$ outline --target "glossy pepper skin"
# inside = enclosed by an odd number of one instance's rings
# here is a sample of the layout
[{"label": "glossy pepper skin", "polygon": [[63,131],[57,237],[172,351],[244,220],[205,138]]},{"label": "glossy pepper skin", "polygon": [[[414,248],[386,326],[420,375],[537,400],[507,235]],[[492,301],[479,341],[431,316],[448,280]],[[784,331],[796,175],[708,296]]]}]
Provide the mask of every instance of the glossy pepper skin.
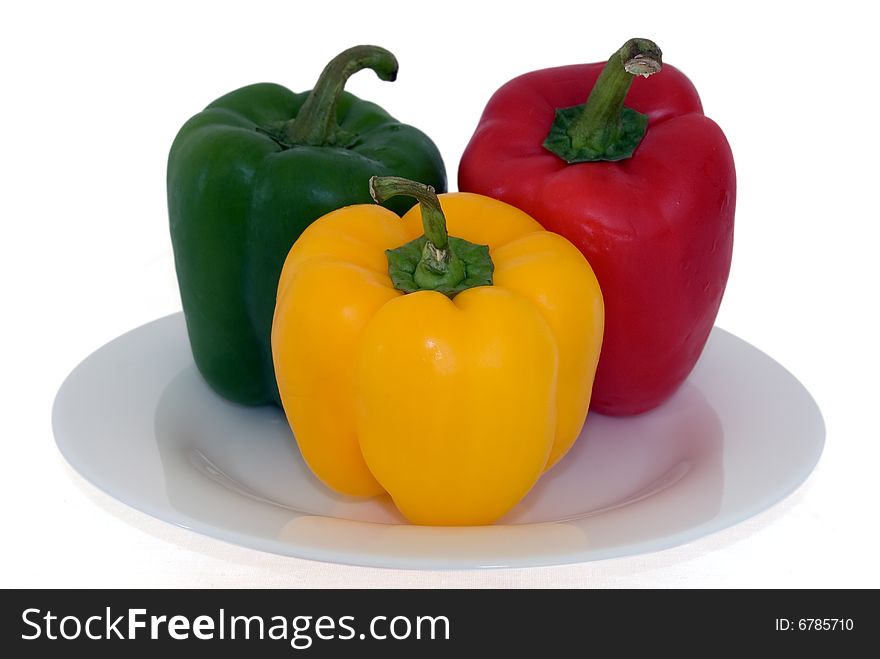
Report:
[{"label": "glossy pepper skin", "polygon": [[570,163],[544,146],[558,109],[584,103],[606,64],[599,63],[538,70],[511,80],[492,96],[459,165],[459,189],[492,196],[525,210],[549,230],[563,234],[581,250],[595,270],[607,304],[605,337],[593,392],[592,410],[614,415],[636,414],[654,408],[668,398],[688,376],[702,351],[717,314],[729,272],[732,251],[736,184],[733,157],[720,127],[704,115],[695,87],[680,71],[668,66],[650,78],[634,77],[625,105],[647,116],[647,130],[630,158]]},{"label": "glossy pepper skin", "polygon": [[356,205],[330,213],[310,226],[291,249],[280,278],[272,339],[276,370],[283,406],[305,461],[324,484],[348,495],[369,496],[387,491],[403,514],[414,523],[444,525],[489,524],[518,502],[545,471],[563,456],[580,434],[589,404],[591,385],[602,339],[603,307],[597,280],[582,254],[564,238],[546,231],[525,213],[496,200],[474,194],[452,193],[439,196],[450,234],[487,246],[494,267],[493,284],[471,287],[450,297],[433,289],[404,294],[392,284],[386,252],[410,242],[424,232],[419,208],[413,208],[401,219],[377,205]]},{"label": "glossy pepper skin", "polygon": [[[277,285],[283,261],[296,238],[313,220],[341,206],[372,201],[362,182],[377,173],[417,177],[445,190],[445,169],[437,148],[425,134],[394,119],[381,108],[341,90],[347,77],[361,68],[372,68],[381,79],[394,80],[398,66],[393,54],[375,46],[359,46],[343,52],[328,65],[312,92],[295,93],[276,84],[255,84],[227,94],[190,119],[179,132],[170,150],[167,173],[168,208],[176,268],[189,337],[197,366],[209,384],[223,397],[247,405],[279,403],[271,356],[270,335]],[[388,207],[402,215],[412,204],[412,199],[394,199]]]}]

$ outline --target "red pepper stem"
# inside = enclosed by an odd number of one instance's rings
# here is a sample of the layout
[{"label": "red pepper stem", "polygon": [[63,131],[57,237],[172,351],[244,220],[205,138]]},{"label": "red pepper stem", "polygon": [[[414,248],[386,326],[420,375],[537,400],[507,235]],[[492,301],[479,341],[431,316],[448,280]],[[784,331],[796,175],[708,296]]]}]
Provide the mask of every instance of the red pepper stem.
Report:
[{"label": "red pepper stem", "polygon": [[347,49],[335,57],[327,64],[314,87],[294,119],[285,124],[284,131],[287,138],[294,144],[317,146],[334,143],[338,127],[336,115],[338,100],[349,77],[353,74],[365,68],[373,69],[381,80],[392,81],[396,79],[398,64],[393,54],[379,46],[361,45]]},{"label": "red pepper stem", "polygon": [[649,76],[659,71],[662,65],[662,54],[658,46],[648,39],[636,38],[629,40],[615,53],[609,59],[595,84],[581,113],[570,125],[567,130],[573,150],[588,148],[599,151],[605,149],[608,143],[616,139],[621,132],[621,116],[624,106],[624,102],[635,75]]}]

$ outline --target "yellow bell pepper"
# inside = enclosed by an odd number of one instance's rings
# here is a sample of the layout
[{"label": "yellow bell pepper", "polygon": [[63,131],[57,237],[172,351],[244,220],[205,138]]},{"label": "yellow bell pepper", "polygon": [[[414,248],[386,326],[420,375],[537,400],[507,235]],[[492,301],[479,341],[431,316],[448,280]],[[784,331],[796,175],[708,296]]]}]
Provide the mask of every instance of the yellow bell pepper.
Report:
[{"label": "yellow bell pepper", "polygon": [[578,438],[586,416],[603,333],[604,309],[597,279],[581,252],[561,236],[546,231],[524,212],[502,202],[470,193],[435,194],[432,188],[396,177],[372,178],[369,186],[377,202],[400,193],[416,197],[421,203],[402,218],[377,205],[353,205],[327,214],[309,226],[289,251],[280,279],[272,333],[273,358],[282,404],[305,461],[321,482],[348,495],[371,496],[387,491],[406,518],[417,524],[468,525],[491,523],[513,507]]}]

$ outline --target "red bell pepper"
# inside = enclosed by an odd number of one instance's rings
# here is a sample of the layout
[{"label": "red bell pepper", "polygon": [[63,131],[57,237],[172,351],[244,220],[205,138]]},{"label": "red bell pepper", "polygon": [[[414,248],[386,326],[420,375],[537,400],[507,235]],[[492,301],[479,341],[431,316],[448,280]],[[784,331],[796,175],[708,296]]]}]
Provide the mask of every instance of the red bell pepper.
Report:
[{"label": "red bell pepper", "polygon": [[728,277],[732,251],[736,183],[732,153],[720,128],[703,114],[700,99],[692,83],[679,71],[669,66],[650,80],[644,79],[661,68],[661,52],[653,42],[633,38],[606,63],[566,66],[536,71],[511,80],[493,95],[460,162],[459,189],[496,197],[527,212],[552,231],[562,234],[582,250],[598,277],[606,305],[605,336],[592,396],[592,408],[602,413],[617,415],[635,414],[654,408],[674,393],[694,367],[714,323]]}]

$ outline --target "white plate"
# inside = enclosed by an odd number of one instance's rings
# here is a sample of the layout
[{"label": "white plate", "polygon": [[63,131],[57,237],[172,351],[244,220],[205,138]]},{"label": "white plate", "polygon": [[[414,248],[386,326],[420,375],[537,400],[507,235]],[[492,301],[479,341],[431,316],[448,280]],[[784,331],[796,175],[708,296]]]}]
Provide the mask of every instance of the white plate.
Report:
[{"label": "white plate", "polygon": [[697,368],[673,399],[655,411],[633,418],[617,419],[591,414],[576,447],[497,525],[472,528],[419,527],[406,524],[387,497],[363,501],[339,496],[322,486],[305,467],[283,415],[274,408],[245,408],[222,400],[208,388],[193,365],[182,314],[171,315],[129,332],[93,353],[71,373],[56,396],[52,423],[58,447],[71,465],[96,486],[125,503],[158,518],[219,539],[265,551],[317,560],[400,568],[522,567],[594,560],[661,549],[680,544],[744,520],[784,498],[801,484],[818,461],[824,442],[824,424],[815,402],[799,382],[771,358],[726,331],[715,328]]}]

